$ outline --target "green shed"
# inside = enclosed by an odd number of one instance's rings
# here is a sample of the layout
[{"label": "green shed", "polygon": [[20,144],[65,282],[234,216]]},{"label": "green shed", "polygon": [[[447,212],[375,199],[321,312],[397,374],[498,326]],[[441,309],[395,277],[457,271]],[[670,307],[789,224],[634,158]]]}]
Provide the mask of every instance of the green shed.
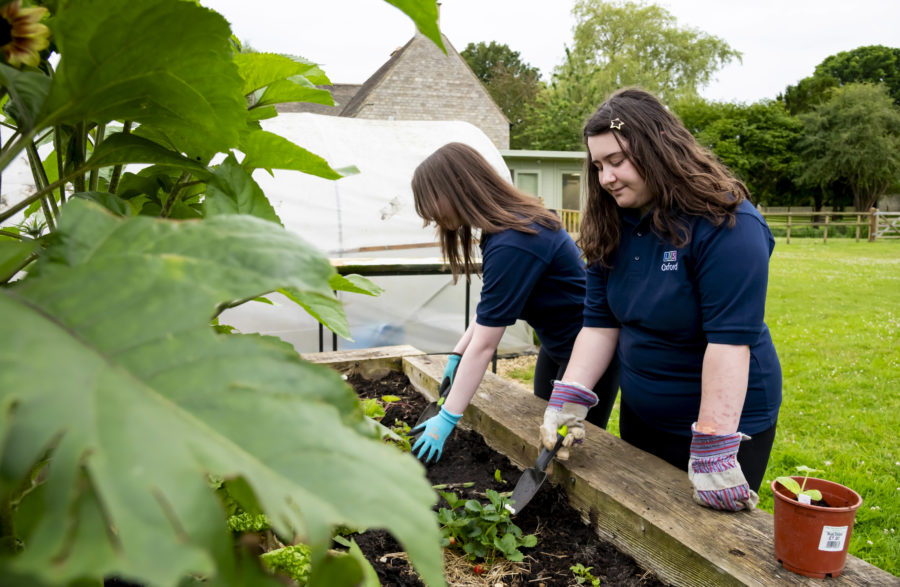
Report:
[{"label": "green shed", "polygon": [[549,209],[581,211],[581,178],[586,153],[580,151],[502,150],[500,152],[510,171],[513,183],[522,190],[540,198]]}]

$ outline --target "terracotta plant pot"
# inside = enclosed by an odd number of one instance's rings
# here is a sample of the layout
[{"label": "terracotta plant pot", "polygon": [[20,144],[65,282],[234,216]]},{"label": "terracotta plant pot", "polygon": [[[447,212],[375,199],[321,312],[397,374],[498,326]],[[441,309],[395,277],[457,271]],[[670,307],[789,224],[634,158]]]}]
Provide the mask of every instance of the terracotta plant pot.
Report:
[{"label": "terracotta plant pot", "polygon": [[[775,480],[771,486],[774,496],[774,547],[776,559],[788,570],[806,576],[815,578],[836,577],[840,575],[844,567],[856,512],[863,500],[858,493],[840,484],[816,478],[807,478],[805,488],[819,490],[829,507],[817,506],[798,502],[793,494]],[[798,483],[803,484],[803,477],[794,477]]]}]

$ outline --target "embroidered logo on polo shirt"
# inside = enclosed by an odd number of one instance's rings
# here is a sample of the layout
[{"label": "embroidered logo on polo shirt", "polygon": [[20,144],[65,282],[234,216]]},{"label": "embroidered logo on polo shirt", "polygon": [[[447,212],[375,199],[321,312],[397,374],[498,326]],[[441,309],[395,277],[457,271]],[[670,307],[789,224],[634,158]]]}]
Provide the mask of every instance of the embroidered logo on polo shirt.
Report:
[{"label": "embroidered logo on polo shirt", "polygon": [[662,271],[674,271],[678,269],[677,256],[677,250],[673,250],[669,251],[664,251],[663,256],[663,262],[659,269]]}]

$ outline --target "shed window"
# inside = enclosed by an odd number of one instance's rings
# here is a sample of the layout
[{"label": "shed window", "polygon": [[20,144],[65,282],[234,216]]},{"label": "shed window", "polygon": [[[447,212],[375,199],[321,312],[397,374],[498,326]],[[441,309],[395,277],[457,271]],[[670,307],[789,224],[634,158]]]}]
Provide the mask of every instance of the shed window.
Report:
[{"label": "shed window", "polygon": [[525,192],[535,196],[539,196],[539,174],[536,172],[520,172],[522,171],[516,173],[515,178],[515,185],[520,189]]},{"label": "shed window", "polygon": [[581,210],[580,187],[580,173],[562,173],[562,208],[570,210]]}]

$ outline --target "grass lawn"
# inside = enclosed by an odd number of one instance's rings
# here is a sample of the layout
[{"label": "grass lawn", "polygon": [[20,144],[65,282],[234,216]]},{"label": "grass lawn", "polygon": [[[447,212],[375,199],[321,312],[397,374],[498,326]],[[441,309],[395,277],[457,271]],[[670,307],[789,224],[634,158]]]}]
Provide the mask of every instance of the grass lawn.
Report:
[{"label": "grass lawn", "polygon": [[772,494],[767,484],[778,475],[795,474],[794,467],[803,464],[823,470],[818,476],[849,486],[862,495],[864,505],[858,510],[849,552],[896,575],[900,575],[900,343],[900,241],[856,242],[850,239],[830,239],[826,245],[821,240],[793,238],[789,245],[779,238],[771,262],[766,317],[781,361],[784,379],[783,398],[776,440],[761,496],[761,507],[772,512]]},{"label": "grass lawn", "polygon": [[[863,503],[857,515],[848,552],[900,577],[900,351],[900,240],[856,243],[851,239],[830,239],[827,244],[815,239],[792,239],[789,245],[779,237],[771,260],[766,317],[783,369],[783,400],[774,448],[760,493],[760,508],[772,513],[773,501],[770,483],[776,476],[796,474],[796,465],[806,465],[823,471],[814,475],[849,486],[861,494]],[[610,419],[609,431],[618,435],[618,407]],[[518,370],[511,375],[530,382],[531,374]]]}]

